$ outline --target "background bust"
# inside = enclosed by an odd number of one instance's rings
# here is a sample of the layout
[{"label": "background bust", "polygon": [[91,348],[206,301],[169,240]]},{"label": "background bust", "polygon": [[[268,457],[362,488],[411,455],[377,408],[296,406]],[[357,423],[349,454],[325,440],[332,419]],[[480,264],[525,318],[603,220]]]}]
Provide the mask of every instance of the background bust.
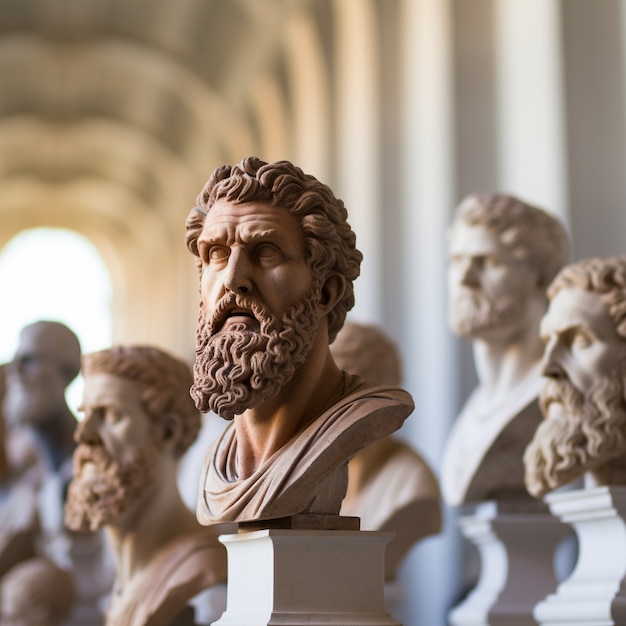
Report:
[{"label": "background bust", "polygon": [[14,626],[61,626],[65,624],[75,602],[76,592],[71,574],[47,559],[38,557],[26,560],[12,568],[2,579],[0,586],[0,624]]},{"label": "background bust", "polygon": [[[395,538],[388,544],[385,554],[385,575],[388,580],[394,578],[400,564],[407,553],[416,542],[441,530],[442,519],[440,491],[436,477],[423,457],[401,439],[391,436],[374,442],[361,450],[350,460],[348,467],[348,487],[340,514],[359,516],[362,530],[395,532]],[[375,384],[401,385],[402,380],[402,365],[398,349],[379,327],[347,321],[330,348],[338,367]]]},{"label": "background bust", "polygon": [[77,448],[74,454],[74,477],[70,483],[66,511],[66,524],[74,531],[94,531],[104,527],[116,561],[116,577],[105,624],[132,626],[168,624],[183,611],[192,597],[226,579],[226,555],[215,530],[203,528],[184,504],[177,489],[177,462],[198,434],[200,417],[189,394],[192,378],[191,367],[158,348],[146,346],[117,346],[110,349],[85,355],[83,359],[84,392],[81,410],[85,416],[76,429]]},{"label": "background bust", "polygon": [[545,380],[541,393],[541,409],[545,417],[525,453],[526,484],[530,493],[537,497],[571,482],[588,472],[597,484],[610,485],[626,483],[626,257],[588,259],[565,267],[555,279],[549,289],[550,305],[541,325],[541,334],[545,344],[542,366]]},{"label": "background bust", "polygon": [[545,290],[557,271],[567,261],[568,239],[562,224],[555,217],[512,196],[501,194],[473,194],[464,199],[459,207],[449,232],[449,319],[452,330],[461,337],[471,338],[478,383],[466,402],[447,440],[442,467],[442,491],[447,504],[455,505],[495,498],[524,496],[522,454],[541,418],[537,403],[540,381],[539,363],[542,351],[538,326],[547,304]]}]

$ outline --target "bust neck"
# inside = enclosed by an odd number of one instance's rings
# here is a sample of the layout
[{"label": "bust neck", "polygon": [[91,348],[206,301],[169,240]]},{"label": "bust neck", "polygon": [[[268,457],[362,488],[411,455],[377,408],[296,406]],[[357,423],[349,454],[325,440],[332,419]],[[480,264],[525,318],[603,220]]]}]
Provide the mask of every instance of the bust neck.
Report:
[{"label": "bust neck", "polygon": [[539,337],[539,324],[545,309],[544,300],[537,300],[529,304],[527,323],[515,333],[487,339],[475,339],[472,344],[475,366],[479,382],[476,395],[481,397],[481,403],[498,406],[511,401],[511,394],[517,389],[523,388],[529,379],[534,380],[540,376],[538,368],[544,348]]},{"label": "bust neck", "polygon": [[169,454],[160,460],[153,474],[154,478],[139,500],[132,504],[120,518],[106,527],[107,536],[115,554],[117,571],[115,591],[118,595],[128,593],[128,589],[147,567],[157,554],[178,537],[197,531],[201,528],[195,517],[183,503],[176,485],[176,462]]},{"label": "bust neck", "polygon": [[253,475],[260,466],[299,432],[311,423],[330,406],[340,399],[343,390],[344,378],[342,372],[338,369],[331,356],[327,340],[322,333],[318,333],[315,343],[303,365],[296,372],[293,378],[276,397],[235,417],[234,421],[237,443],[237,469],[239,479],[245,479]]}]

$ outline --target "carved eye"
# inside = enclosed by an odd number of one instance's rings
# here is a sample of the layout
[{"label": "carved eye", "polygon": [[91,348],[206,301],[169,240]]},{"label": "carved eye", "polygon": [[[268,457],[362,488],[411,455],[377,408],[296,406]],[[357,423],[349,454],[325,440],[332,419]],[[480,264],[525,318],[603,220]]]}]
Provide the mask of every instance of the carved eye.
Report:
[{"label": "carved eye", "polygon": [[584,331],[578,330],[574,335],[572,339],[572,345],[574,348],[583,349],[590,347],[593,342],[592,337]]},{"label": "carved eye", "polygon": [[264,243],[256,247],[255,256],[258,262],[262,265],[271,265],[280,262],[284,256],[280,250],[273,244]]},{"label": "carved eye", "polygon": [[111,425],[115,424],[121,420],[124,416],[122,411],[115,407],[106,407],[103,412],[103,422]]},{"label": "carved eye", "polygon": [[225,246],[213,245],[208,248],[206,255],[206,262],[220,262],[224,261],[228,258],[229,254],[229,249]]}]

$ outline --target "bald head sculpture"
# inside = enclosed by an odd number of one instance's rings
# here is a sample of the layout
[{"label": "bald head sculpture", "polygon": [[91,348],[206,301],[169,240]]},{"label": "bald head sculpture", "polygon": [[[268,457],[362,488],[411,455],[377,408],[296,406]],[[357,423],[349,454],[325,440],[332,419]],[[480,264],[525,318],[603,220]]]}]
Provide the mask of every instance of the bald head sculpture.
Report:
[{"label": "bald head sculpture", "polygon": [[36,557],[23,562],[13,567],[0,581],[0,623],[12,626],[62,626],[66,618],[71,612],[75,599],[75,586],[71,574],[47,559]]},{"label": "bald head sculpture", "polygon": [[40,427],[67,409],[64,396],[65,390],[80,371],[81,350],[79,341],[75,334],[65,325],[54,321],[39,321],[23,328],[20,334],[18,347],[12,361],[7,367],[6,396],[4,402],[4,410],[9,421],[30,426]]}]

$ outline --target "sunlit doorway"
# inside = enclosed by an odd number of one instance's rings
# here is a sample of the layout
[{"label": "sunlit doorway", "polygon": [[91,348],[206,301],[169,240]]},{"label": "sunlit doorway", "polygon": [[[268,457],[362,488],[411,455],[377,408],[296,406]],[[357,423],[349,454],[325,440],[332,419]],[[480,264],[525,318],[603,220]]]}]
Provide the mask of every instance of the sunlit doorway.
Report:
[{"label": "sunlit doorway", "polygon": [[[111,308],[111,279],[107,268],[97,249],[88,239],[73,231],[55,228],[37,228],[23,231],[11,239],[0,251],[0,363],[10,361],[16,349],[20,330],[27,324],[40,320],[50,320],[62,322],[72,329],[78,337],[84,353],[107,347],[111,344],[112,327]],[[68,404],[74,412],[80,401],[82,382],[79,376],[67,390]]]}]

